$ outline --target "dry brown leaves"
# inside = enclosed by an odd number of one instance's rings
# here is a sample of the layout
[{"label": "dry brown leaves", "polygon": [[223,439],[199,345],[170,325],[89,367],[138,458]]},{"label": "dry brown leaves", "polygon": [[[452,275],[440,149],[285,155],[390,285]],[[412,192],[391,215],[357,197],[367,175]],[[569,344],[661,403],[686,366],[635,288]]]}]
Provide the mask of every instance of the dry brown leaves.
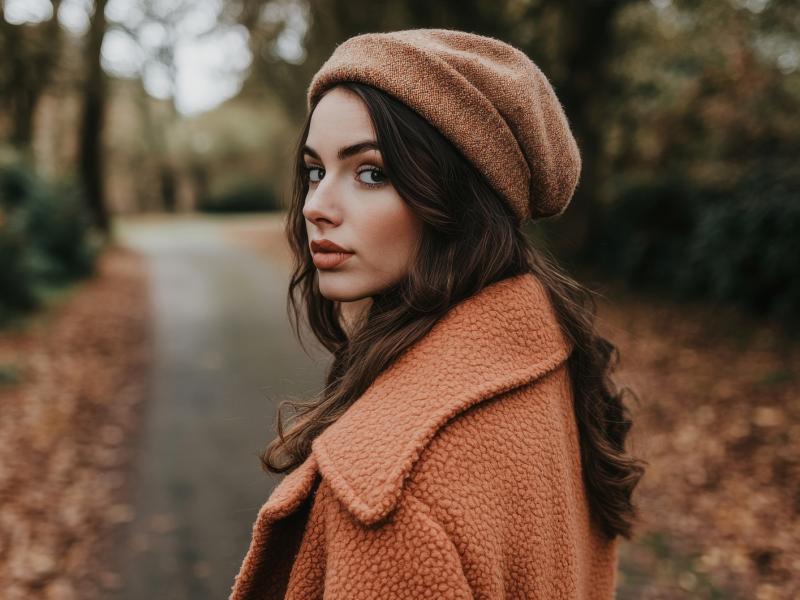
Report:
[{"label": "dry brown leaves", "polygon": [[754,598],[758,600],[794,600],[800,598],[800,418],[800,342],[791,339],[780,324],[750,321],[736,312],[632,297],[600,307],[606,333],[618,344],[623,355],[619,380],[630,385],[639,398],[639,405],[632,403],[635,425],[633,440],[637,453],[651,463],[638,493],[643,522],[636,542],[622,546],[620,598]]},{"label": "dry brown leaves", "polygon": [[21,333],[2,332],[0,336],[0,364],[19,372],[19,383],[0,386],[0,401],[3,411],[0,432],[0,597],[8,600],[42,598],[68,600],[98,598],[103,589],[117,586],[118,577],[105,569],[115,526],[134,518],[129,501],[128,477],[134,454],[149,351],[146,285],[142,259],[131,252],[115,249],[103,256],[94,279],[80,285],[66,303],[40,316]]}]

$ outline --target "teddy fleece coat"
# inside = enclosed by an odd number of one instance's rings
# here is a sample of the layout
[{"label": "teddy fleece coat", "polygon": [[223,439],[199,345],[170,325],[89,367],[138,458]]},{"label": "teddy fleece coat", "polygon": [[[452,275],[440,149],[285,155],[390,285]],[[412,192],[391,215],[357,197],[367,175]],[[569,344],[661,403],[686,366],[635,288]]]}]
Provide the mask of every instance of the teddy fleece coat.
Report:
[{"label": "teddy fleece coat", "polygon": [[570,353],[543,288],[533,276],[527,275],[497,283],[452,309],[428,334],[385,371],[362,397],[314,442],[312,455],[279,485],[259,513],[251,546],[232,591],[233,600],[458,599],[539,599],[602,600],[614,598],[616,547],[592,522],[582,479],[578,437],[565,361]]}]

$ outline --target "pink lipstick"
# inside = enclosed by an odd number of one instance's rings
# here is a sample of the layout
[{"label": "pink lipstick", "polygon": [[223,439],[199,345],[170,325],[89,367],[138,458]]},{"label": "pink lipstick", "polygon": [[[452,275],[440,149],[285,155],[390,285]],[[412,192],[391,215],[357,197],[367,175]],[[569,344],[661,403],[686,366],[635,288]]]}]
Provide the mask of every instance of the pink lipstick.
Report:
[{"label": "pink lipstick", "polygon": [[325,270],[334,268],[338,266],[354,255],[354,253],[349,251],[326,239],[312,240],[309,245],[313,255],[313,261],[316,268]]}]

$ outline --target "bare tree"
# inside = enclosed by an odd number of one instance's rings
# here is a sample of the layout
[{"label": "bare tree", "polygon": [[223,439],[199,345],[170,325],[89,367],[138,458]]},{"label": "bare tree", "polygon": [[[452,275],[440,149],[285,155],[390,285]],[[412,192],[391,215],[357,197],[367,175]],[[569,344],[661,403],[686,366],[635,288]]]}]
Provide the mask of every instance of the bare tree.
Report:
[{"label": "bare tree", "polygon": [[10,140],[13,145],[26,150],[31,144],[33,133],[33,120],[38,102],[43,92],[52,82],[52,76],[61,58],[63,38],[56,16],[62,0],[51,0],[53,16],[43,23],[35,25],[15,25],[7,22],[4,17],[4,6],[0,0],[0,54],[4,58],[0,67],[0,94],[9,112],[12,125]]},{"label": "bare tree", "polygon": [[105,15],[106,0],[95,0],[95,8],[90,20],[90,28],[87,36],[85,54],[86,72],[84,90],[84,103],[81,127],[79,170],[89,208],[96,227],[103,233],[108,233],[110,224],[104,191],[104,177],[102,143],[102,134],[104,122],[107,90],[107,78],[101,66],[101,49],[107,26]]}]

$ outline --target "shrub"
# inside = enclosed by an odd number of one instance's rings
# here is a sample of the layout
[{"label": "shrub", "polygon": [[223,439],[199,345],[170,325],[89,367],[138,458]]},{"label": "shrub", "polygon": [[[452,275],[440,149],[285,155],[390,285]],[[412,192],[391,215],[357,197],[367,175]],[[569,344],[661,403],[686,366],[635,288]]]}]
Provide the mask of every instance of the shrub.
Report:
[{"label": "shrub", "polygon": [[73,187],[65,186],[53,186],[44,181],[23,165],[17,164],[0,169],[0,322],[19,312],[32,309],[39,305],[44,295],[52,288],[62,286],[90,274],[97,254],[98,244],[94,241],[87,212],[82,198]]},{"label": "shrub", "polygon": [[87,276],[91,273],[96,255],[96,244],[92,244],[92,233],[88,216],[83,199],[74,188],[64,187],[55,193],[51,192],[43,194],[30,204],[28,214],[28,229],[31,245],[37,260],[37,275],[40,280],[53,284],[66,283]]},{"label": "shrub", "polygon": [[659,286],[663,282],[680,280],[686,263],[686,253],[699,212],[704,200],[699,193],[680,182],[671,181],[662,183],[655,182],[631,188],[621,194],[618,200],[605,216],[601,228],[598,261],[604,269],[639,287]]},{"label": "shrub", "polygon": [[198,208],[204,212],[266,212],[280,210],[281,207],[273,187],[265,183],[249,181],[236,181],[218,190],[213,190],[207,197],[202,199]]},{"label": "shrub", "polygon": [[697,224],[693,241],[688,253],[691,261],[693,292],[716,300],[740,302],[760,313],[796,318],[800,300],[800,194],[774,193],[766,197],[712,206],[705,211]]},{"label": "shrub", "polygon": [[687,298],[706,298],[718,301],[738,303],[756,312],[797,319],[797,308],[800,304],[800,201],[800,191],[752,181],[743,183],[738,189],[718,192],[694,188],[685,182],[674,181],[633,187],[625,192],[605,215],[601,227],[598,262],[603,270],[638,287],[648,288]]},{"label": "shrub", "polygon": [[10,212],[0,206],[0,322],[4,321],[9,313],[34,308],[38,303],[33,274],[28,265],[28,255],[23,221],[22,216],[19,212]]}]

